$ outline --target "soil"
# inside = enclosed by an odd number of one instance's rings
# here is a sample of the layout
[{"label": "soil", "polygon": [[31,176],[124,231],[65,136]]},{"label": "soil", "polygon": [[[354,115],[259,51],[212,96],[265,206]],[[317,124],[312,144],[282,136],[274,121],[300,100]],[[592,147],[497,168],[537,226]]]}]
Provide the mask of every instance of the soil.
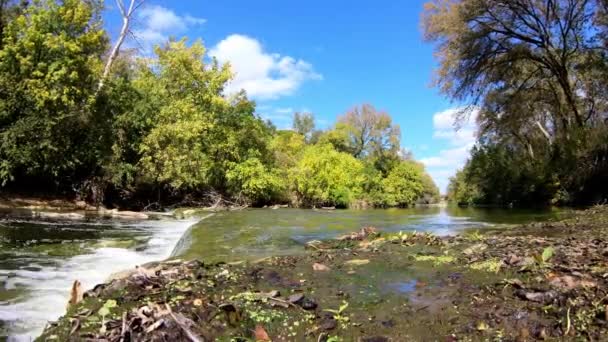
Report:
[{"label": "soil", "polygon": [[83,300],[71,306],[64,317],[48,326],[38,340],[77,341],[309,341],[459,341],[608,340],[608,207],[596,207],[576,214],[566,220],[528,225],[502,231],[470,232],[459,236],[442,238],[426,233],[409,233],[389,234],[367,227],[335,240],[311,242],[304,247],[309,251],[303,255],[275,257],[251,262],[207,264],[203,261],[173,260],[145,265],[126,276],[98,286],[85,294]]}]

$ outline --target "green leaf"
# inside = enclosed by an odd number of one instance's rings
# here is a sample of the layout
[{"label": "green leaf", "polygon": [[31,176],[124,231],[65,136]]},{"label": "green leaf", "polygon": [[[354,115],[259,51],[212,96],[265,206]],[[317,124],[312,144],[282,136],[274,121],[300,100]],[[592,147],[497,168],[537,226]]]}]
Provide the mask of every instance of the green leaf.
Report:
[{"label": "green leaf", "polygon": [[109,308],[108,308],[104,306],[103,307],[99,309],[98,314],[99,315],[103,317],[107,316],[110,312]]},{"label": "green leaf", "polygon": [[554,248],[550,246],[550,247],[545,248],[542,253],[542,261],[545,262],[546,262],[552,258],[554,254]]},{"label": "green leaf", "polygon": [[111,307],[112,308],[118,307],[117,306],[117,302],[114,300],[107,300],[102,307],[98,312],[99,315],[103,317],[109,315]]}]

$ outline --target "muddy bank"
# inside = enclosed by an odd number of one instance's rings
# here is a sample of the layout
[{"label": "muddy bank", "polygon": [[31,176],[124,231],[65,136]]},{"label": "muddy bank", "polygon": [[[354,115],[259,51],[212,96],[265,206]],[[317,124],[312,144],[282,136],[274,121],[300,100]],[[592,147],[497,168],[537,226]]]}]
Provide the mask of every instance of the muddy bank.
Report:
[{"label": "muddy bank", "polygon": [[430,234],[416,233],[385,234],[370,228],[359,230],[335,240],[310,242],[304,255],[268,258],[254,262],[207,264],[203,261],[172,261],[144,265],[125,277],[98,286],[85,294],[82,301],[72,306],[64,317],[46,329],[40,340],[72,340],[145,341],[168,340],[204,341],[257,340],[289,341],[298,340],[325,341],[466,341],[487,340],[510,341],[545,340],[606,340],[608,332],[608,208],[594,208],[563,221],[523,226],[507,231],[481,234],[474,232],[456,237],[440,238]]}]

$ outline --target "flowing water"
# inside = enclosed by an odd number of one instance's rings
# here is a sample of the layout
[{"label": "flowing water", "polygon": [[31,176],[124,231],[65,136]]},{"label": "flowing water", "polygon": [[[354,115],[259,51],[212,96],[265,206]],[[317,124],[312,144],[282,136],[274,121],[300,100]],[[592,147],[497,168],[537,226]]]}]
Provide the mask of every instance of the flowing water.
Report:
[{"label": "flowing water", "polygon": [[141,222],[109,221],[98,220],[74,222],[60,222],[17,219],[0,220],[0,338],[9,336],[8,340],[29,341],[39,334],[49,320],[55,320],[64,313],[73,281],[78,278],[86,289],[104,281],[113,273],[132,268],[136,265],[169,257],[175,245],[189,227],[199,220],[153,220]]},{"label": "flowing water", "polygon": [[308,241],[332,238],[358,229],[365,226],[373,226],[385,231],[426,231],[441,235],[455,234],[466,229],[482,229],[505,228],[511,225],[548,219],[559,215],[559,211],[512,210],[492,209],[448,208],[431,207],[425,208],[374,210],[338,210],[334,211],[285,209],[272,210],[266,209],[254,209],[237,212],[219,213],[193,226],[185,235],[176,248],[175,255],[188,259],[200,259],[210,261],[229,261],[261,258],[273,255],[285,255],[303,252],[302,245]]},{"label": "flowing water", "polygon": [[[401,210],[323,211],[288,209],[259,209],[218,213],[204,219],[175,220],[170,218],[137,222],[98,220],[60,222],[13,218],[0,219],[0,338],[9,336],[9,340],[30,340],[42,330],[47,321],[56,319],[64,312],[72,282],[78,278],[87,289],[107,279],[112,273],[132,268],[136,265],[173,256],[186,259],[196,258],[208,261],[256,259],[268,256],[302,253],[302,244],[311,240],[329,238],[370,225],[386,231],[428,231],[441,235],[454,234],[467,229],[502,229],[514,224],[556,217],[559,213],[555,211],[529,211],[446,208],[418,208]],[[404,288],[412,284],[395,284]]]}]

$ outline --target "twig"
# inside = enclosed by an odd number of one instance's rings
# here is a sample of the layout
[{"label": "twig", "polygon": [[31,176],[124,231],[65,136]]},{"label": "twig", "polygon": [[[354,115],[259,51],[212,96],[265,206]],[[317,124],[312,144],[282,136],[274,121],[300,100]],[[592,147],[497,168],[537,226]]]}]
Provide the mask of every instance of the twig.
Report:
[{"label": "twig", "polygon": [[185,325],[172,311],[169,305],[165,304],[168,311],[173,320],[177,323],[184,332],[191,342],[204,342],[205,340],[201,337],[200,337],[195,334],[187,327]]},{"label": "twig", "polygon": [[571,324],[570,313],[571,308],[569,307],[567,310],[567,323],[566,330],[564,334],[564,336],[567,336],[569,333],[571,328]]},{"label": "twig", "polygon": [[121,342],[125,341],[126,329],[126,324],[127,312],[125,311],[124,313],[123,311],[122,320],[121,336],[120,340]]}]

